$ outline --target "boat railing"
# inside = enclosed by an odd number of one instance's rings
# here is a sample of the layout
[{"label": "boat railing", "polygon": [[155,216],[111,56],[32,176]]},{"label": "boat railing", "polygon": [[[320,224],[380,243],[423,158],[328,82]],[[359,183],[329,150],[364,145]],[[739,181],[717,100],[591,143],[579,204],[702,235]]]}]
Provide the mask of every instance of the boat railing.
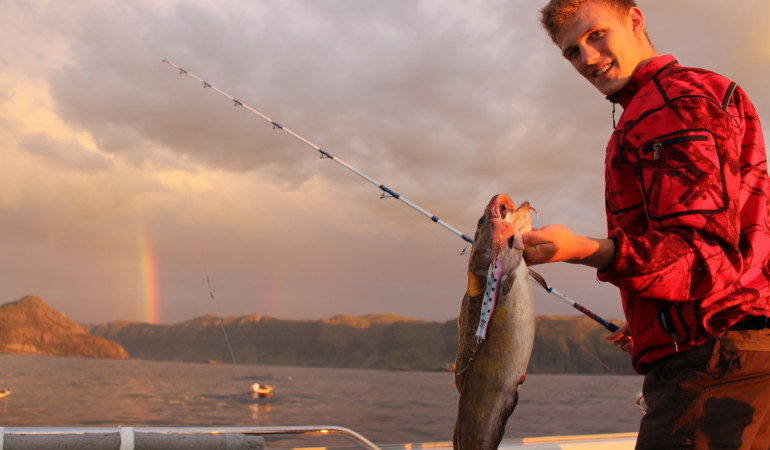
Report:
[{"label": "boat railing", "polygon": [[75,449],[114,449],[118,450],[153,449],[173,450],[178,449],[208,448],[227,449],[249,449],[256,450],[265,448],[264,436],[340,436],[352,441],[362,449],[380,450],[380,448],[362,435],[345,427],[333,426],[288,426],[266,427],[139,427],[121,426],[119,427],[0,427],[0,449],[11,450],[54,448],[62,450]]}]

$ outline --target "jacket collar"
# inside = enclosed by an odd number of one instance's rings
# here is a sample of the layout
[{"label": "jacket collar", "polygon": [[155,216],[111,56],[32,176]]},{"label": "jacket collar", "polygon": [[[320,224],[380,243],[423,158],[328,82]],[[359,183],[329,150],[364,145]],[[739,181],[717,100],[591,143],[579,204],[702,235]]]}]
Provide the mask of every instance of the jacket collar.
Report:
[{"label": "jacket collar", "polygon": [[649,82],[658,72],[669,65],[678,63],[672,55],[663,55],[655,58],[634,73],[625,86],[621,90],[616,93],[606,97],[611,103],[619,103],[625,109],[630,102],[643,86]]}]

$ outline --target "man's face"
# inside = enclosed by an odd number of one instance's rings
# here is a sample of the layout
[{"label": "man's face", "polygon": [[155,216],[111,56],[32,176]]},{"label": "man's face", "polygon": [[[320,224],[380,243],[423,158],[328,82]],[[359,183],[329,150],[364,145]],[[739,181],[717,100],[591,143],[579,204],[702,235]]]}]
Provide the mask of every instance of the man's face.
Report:
[{"label": "man's face", "polygon": [[643,42],[647,42],[644,33],[644,25],[642,13],[638,8],[632,8],[627,17],[621,19],[601,2],[589,1],[579,8],[572,23],[559,32],[557,36],[557,44],[565,57],[581,75],[605,95],[611,95],[622,89],[637,69],[643,65],[648,47],[643,46]]}]

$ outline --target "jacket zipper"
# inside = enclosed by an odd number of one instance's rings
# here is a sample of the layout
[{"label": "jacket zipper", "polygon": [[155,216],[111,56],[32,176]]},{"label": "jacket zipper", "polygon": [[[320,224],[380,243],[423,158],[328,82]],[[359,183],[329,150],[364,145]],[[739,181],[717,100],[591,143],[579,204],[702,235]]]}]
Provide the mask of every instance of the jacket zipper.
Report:
[{"label": "jacket zipper", "polygon": [[677,144],[686,142],[701,141],[707,141],[709,137],[702,135],[689,135],[687,136],[681,136],[664,140],[656,143],[648,144],[643,150],[644,153],[653,153],[653,159],[657,161],[660,156],[659,152],[661,148]]},{"label": "jacket zipper", "polygon": [[673,349],[674,353],[678,353],[678,341],[680,336],[675,327],[673,323],[672,317],[670,313],[671,305],[670,303],[666,303],[661,309],[658,314],[660,322],[664,330],[672,337],[673,343]]}]

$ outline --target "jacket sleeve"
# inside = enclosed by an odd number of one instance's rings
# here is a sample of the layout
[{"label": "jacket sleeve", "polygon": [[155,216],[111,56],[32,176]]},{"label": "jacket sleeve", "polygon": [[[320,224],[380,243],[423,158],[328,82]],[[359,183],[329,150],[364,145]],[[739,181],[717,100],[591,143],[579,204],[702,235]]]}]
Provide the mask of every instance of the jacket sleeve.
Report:
[{"label": "jacket sleeve", "polygon": [[684,98],[649,117],[650,125],[645,128],[637,127],[635,137],[643,136],[636,140],[625,138],[623,150],[634,169],[636,185],[629,188],[639,190],[644,197],[643,212],[639,217],[647,224],[634,232],[620,227],[609,230],[609,236],[616,243],[616,253],[610,264],[598,273],[598,278],[641,296],[671,301],[686,301],[702,299],[730,288],[742,275],[747,248],[741,237],[741,223],[746,212],[741,209],[742,181],[740,162],[746,128],[745,113],[739,106],[742,102],[734,100],[724,106],[705,97]]}]

